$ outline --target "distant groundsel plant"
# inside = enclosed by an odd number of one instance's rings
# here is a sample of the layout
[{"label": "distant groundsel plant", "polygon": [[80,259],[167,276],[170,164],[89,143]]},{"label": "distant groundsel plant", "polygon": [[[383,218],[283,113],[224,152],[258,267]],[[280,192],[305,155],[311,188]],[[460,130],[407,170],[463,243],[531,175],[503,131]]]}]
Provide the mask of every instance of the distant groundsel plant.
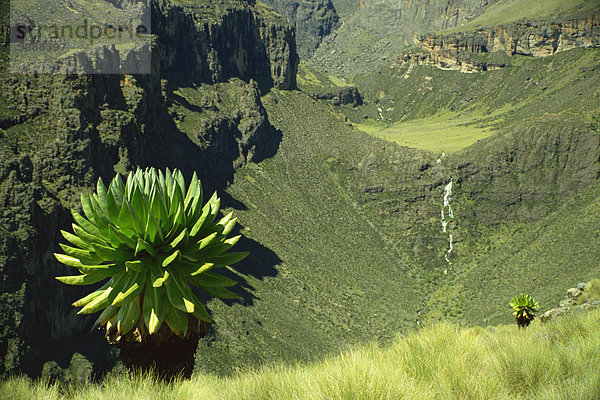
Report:
[{"label": "distant groundsel plant", "polygon": [[80,275],[56,277],[63,283],[73,285],[88,285],[107,280],[99,289],[72,304],[81,308],[78,314],[89,314],[102,311],[94,327],[106,326],[107,338],[113,343],[121,340],[142,342],[162,335],[183,337],[212,321],[202,302],[192,290],[192,285],[212,296],[229,299],[238,296],[225,288],[235,285],[235,281],[213,272],[215,268],[228,267],[247,256],[248,252],[227,252],[239,241],[240,235],[227,239],[236,222],[231,213],[216,222],[220,201],[216,193],[202,207],[202,188],[195,172],[188,188],[181,172],[177,170],[161,172],[152,168],[129,173],[125,185],[118,174],[107,188],[99,178],[96,193],[80,196],[85,217],[72,210],[74,233],[60,231],[70,245],[60,244],[64,254],[54,254],[58,261],[79,270]]},{"label": "distant groundsel plant", "polygon": [[527,327],[530,323],[535,317],[535,312],[537,312],[539,308],[539,305],[535,299],[530,296],[526,294],[519,294],[513,298],[510,304],[514,311],[513,315],[516,317],[517,323],[520,328]]}]

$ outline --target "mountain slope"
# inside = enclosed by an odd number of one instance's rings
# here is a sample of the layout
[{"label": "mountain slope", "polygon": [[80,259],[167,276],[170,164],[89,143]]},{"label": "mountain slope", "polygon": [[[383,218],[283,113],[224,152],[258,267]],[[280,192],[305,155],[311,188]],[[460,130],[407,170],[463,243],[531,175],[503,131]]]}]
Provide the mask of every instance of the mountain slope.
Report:
[{"label": "mountain slope", "polygon": [[[240,232],[267,249],[248,247],[252,254],[237,267],[249,293],[242,292],[244,303],[228,306],[219,301],[208,302],[217,320],[214,337],[198,347],[197,369],[225,372],[234,368],[243,368],[280,359],[293,360],[313,359],[325,353],[336,352],[349,345],[369,339],[390,339],[399,331],[407,331],[415,326],[416,314],[421,302],[419,291],[420,274],[411,261],[388,244],[380,229],[361,213],[348,191],[346,176],[348,169],[357,169],[367,153],[395,154],[398,150],[383,151],[384,142],[354,131],[344,125],[332,114],[306,95],[299,93],[272,92],[263,99],[273,125],[283,133],[280,149],[273,158],[238,170],[227,192],[234,200],[234,210],[244,228]],[[407,151],[402,155],[410,164],[423,158],[419,151]]]}]

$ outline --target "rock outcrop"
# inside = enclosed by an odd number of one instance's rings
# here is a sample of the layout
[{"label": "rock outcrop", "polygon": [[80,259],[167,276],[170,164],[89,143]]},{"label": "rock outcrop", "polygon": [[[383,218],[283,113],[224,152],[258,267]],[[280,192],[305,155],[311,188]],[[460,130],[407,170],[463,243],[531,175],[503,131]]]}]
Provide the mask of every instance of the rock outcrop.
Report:
[{"label": "rock outcrop", "polygon": [[[70,374],[82,364],[86,375],[97,375],[115,360],[100,333],[89,333],[92,319],[78,315],[70,304],[87,291],[59,284],[53,277],[72,273],[52,257],[61,239],[59,231],[70,226],[69,208],[77,208],[79,193],[89,191],[99,176],[108,182],[116,172],[125,172],[138,166],[173,167],[182,169],[188,175],[197,170],[207,190],[222,187],[231,179],[235,167],[270,156],[276,152],[281,137],[270,124],[260,99],[260,92],[272,86],[284,89],[294,87],[297,62],[293,31],[277,20],[254,11],[252,1],[199,2],[192,6],[180,6],[178,2],[157,1],[153,3],[155,30],[159,37],[153,52],[152,74],[130,75],[10,75],[4,58],[0,68],[0,256],[0,375],[26,373],[35,376],[45,371],[61,377],[59,367]],[[94,373],[89,373],[90,363],[78,362],[82,356],[92,362]]]},{"label": "rock outcrop", "polygon": [[418,65],[430,65],[442,69],[453,70],[457,70],[464,73],[470,73],[495,70],[506,66],[508,63],[496,54],[494,59],[478,59],[471,53],[463,51],[443,51],[430,52],[425,54],[420,53],[416,54],[406,54],[394,61],[393,65],[400,68],[406,66],[413,68]]},{"label": "rock outcrop", "polygon": [[299,0],[264,0],[263,2],[270,6],[287,19],[288,23],[296,28],[296,34],[298,50],[299,55],[303,58],[310,58],[323,39],[337,28],[341,22],[331,1],[332,0],[319,0],[313,1]]},{"label": "rock outcrop", "polygon": [[331,89],[325,93],[313,93],[312,98],[330,100],[334,106],[345,105],[350,105],[353,107],[355,107],[363,104],[363,99],[360,93],[356,87],[338,87]]},{"label": "rock outcrop", "polygon": [[583,283],[579,283],[577,287],[568,289],[566,293],[566,298],[559,302],[559,307],[551,309],[542,314],[540,317],[541,322],[547,322],[555,318],[566,314],[586,311],[600,307],[600,300],[583,301],[584,295],[589,289],[590,284]]},{"label": "rock outcrop", "polygon": [[447,34],[428,34],[418,39],[420,46],[429,52],[425,63],[445,68],[460,70],[464,72],[471,72],[487,70],[494,67],[502,67],[502,65],[491,65],[484,62],[474,63],[470,59],[472,54],[503,52],[509,56],[516,55],[521,55],[538,57],[551,55],[558,52],[580,47],[600,47],[600,14],[596,14],[589,17],[554,23],[550,23],[546,21],[533,21],[502,26],[483,28],[470,32]]}]

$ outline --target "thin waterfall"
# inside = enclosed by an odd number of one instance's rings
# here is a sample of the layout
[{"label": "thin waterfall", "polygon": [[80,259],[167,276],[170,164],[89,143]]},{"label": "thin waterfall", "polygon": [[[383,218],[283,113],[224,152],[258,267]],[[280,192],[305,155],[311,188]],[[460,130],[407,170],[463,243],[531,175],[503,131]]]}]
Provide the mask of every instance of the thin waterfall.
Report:
[{"label": "thin waterfall", "polygon": [[[441,211],[441,216],[442,232],[446,233],[448,230],[448,223],[452,220],[454,216],[452,206],[452,198],[453,180],[451,179],[449,183],[445,186],[444,190],[443,201],[443,205]],[[453,237],[451,233],[449,233],[448,238],[449,243],[449,247],[446,252],[444,257],[448,265],[448,268],[444,270],[444,274],[447,274],[448,269],[452,267],[452,263],[450,260],[450,256],[453,250]]]}]

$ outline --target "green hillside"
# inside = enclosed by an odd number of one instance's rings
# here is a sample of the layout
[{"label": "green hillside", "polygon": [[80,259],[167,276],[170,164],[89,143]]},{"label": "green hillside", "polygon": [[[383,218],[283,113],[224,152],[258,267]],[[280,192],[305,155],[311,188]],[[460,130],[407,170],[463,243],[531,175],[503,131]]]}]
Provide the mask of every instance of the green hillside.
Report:
[{"label": "green hillside", "polygon": [[543,325],[535,322],[526,330],[518,330],[515,325],[484,328],[459,328],[450,324],[435,325],[403,337],[399,336],[390,344],[382,347],[374,343],[356,347],[337,356],[329,357],[315,363],[290,366],[279,364],[256,371],[242,371],[231,378],[219,378],[212,375],[200,374],[188,381],[158,382],[151,377],[118,375],[105,379],[102,383],[81,387],[61,388],[40,383],[33,383],[25,378],[15,379],[0,383],[0,394],[7,400],[47,399],[52,400],[75,399],[87,400],[100,399],[145,398],[179,400],[200,398],[229,400],[282,399],[420,399],[561,399],[586,400],[595,398],[600,391],[600,378],[596,370],[596,362],[600,352],[600,334],[597,327],[600,322],[600,311],[559,318]]},{"label": "green hillside", "polygon": [[[469,256],[454,265],[453,273],[445,280],[440,280],[437,288],[432,294],[425,314],[432,319],[454,320],[469,324],[493,324],[510,322],[511,317],[506,311],[506,305],[516,292],[529,293],[538,299],[543,311],[552,308],[563,294],[566,287],[574,287],[580,282],[585,282],[600,274],[600,246],[594,245],[600,242],[600,185],[595,186],[563,202],[557,203],[554,210],[538,222],[531,224],[516,223],[484,238]],[[454,211],[459,215],[463,210],[457,205]]]},{"label": "green hillside", "polygon": [[[350,168],[357,168],[367,154],[381,153],[385,142],[354,131],[309,97],[300,93],[273,92],[263,99],[272,123],[284,134],[279,151],[274,157],[257,165],[251,164],[237,171],[234,182],[226,191],[234,199],[233,210],[243,227],[241,231],[248,239],[247,248],[253,253],[237,268],[245,281],[244,302],[230,305],[215,301],[209,303],[217,322],[214,338],[201,345],[197,357],[197,368],[224,372],[232,368],[242,368],[279,359],[294,360],[312,359],[367,340],[392,338],[398,332],[405,332],[415,327],[417,310],[423,305],[424,297],[419,292],[421,273],[412,260],[392,247],[379,227],[366,218],[350,194],[347,175]],[[411,151],[403,156],[417,162],[423,155]]]}]

